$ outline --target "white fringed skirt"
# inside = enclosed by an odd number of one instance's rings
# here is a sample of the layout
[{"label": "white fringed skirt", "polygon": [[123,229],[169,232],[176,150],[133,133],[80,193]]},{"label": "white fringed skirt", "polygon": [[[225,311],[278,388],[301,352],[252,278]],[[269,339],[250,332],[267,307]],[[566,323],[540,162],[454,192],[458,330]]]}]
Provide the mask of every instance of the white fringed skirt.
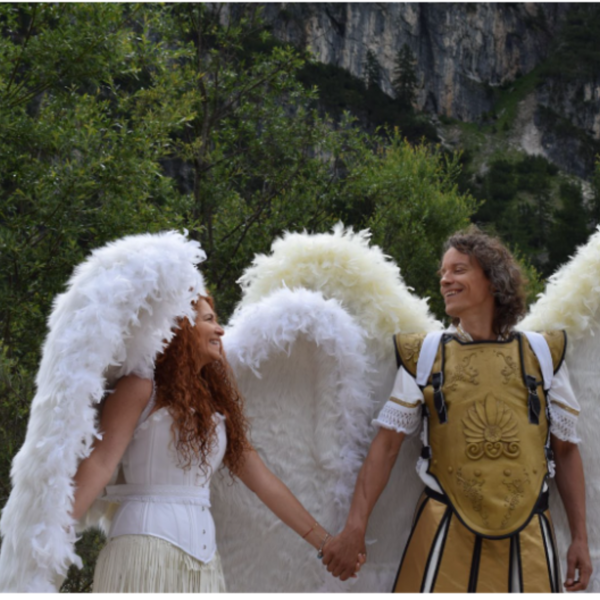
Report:
[{"label": "white fringed skirt", "polygon": [[120,593],[124,592],[145,593],[213,593],[226,591],[220,558],[217,552],[209,563],[202,563],[171,543],[157,537],[145,535],[123,535],[110,540],[100,553],[95,568],[93,587],[93,593]]}]

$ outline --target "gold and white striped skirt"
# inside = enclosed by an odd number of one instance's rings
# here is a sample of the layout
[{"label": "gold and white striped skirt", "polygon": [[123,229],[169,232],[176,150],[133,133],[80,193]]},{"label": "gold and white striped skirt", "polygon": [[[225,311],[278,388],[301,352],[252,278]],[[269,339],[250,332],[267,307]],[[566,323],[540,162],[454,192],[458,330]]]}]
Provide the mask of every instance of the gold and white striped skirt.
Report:
[{"label": "gold and white striped skirt", "polygon": [[123,535],[110,540],[100,553],[95,567],[93,593],[119,593],[123,592],[146,593],[213,593],[226,591],[220,558],[217,552],[209,563],[202,563],[171,543],[157,537],[145,535]]},{"label": "gold and white striped skirt", "polygon": [[561,592],[560,573],[555,538],[545,495],[528,524],[520,531],[504,539],[487,539],[472,532],[463,525],[452,510],[445,497],[428,489],[421,497],[418,503],[412,528],[393,589],[394,592],[424,592],[463,593],[467,592],[502,593],[516,592],[535,593]]}]

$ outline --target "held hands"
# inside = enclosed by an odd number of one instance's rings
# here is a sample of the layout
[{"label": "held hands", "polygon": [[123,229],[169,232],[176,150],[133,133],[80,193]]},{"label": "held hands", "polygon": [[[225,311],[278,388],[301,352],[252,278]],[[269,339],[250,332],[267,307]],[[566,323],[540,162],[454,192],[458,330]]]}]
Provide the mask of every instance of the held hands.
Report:
[{"label": "held hands", "polygon": [[[567,569],[566,580],[564,585],[567,592],[573,592],[585,590],[587,588],[592,572],[592,566],[587,542],[578,540],[574,540],[570,546],[567,555]],[[575,579],[576,569],[579,573],[579,578]]]},{"label": "held hands", "polygon": [[341,581],[345,581],[351,577],[355,577],[361,567],[366,561],[366,550],[364,540],[364,536],[358,532],[350,532],[345,528],[341,533],[327,541],[323,548],[323,563],[334,577],[339,577]]}]

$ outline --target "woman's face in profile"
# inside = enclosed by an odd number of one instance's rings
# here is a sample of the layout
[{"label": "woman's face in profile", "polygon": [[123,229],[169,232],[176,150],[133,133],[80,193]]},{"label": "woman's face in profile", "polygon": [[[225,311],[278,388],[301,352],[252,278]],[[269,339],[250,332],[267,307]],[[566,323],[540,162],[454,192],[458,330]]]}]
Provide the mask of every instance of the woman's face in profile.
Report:
[{"label": "woman's face in profile", "polygon": [[198,350],[201,362],[205,364],[221,359],[222,355],[222,345],[221,338],[224,333],[223,328],[217,323],[216,316],[210,305],[206,301],[201,299],[196,305],[197,315],[195,326],[198,342]]}]

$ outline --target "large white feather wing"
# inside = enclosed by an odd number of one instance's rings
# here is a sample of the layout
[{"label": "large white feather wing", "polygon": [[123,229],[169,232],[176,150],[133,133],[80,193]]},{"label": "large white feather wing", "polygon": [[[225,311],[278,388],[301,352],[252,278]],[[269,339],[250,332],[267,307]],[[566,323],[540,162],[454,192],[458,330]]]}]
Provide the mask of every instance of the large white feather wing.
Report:
[{"label": "large white feather wing", "polygon": [[[566,329],[568,337],[568,349],[566,358],[572,385],[581,408],[581,413],[578,423],[578,434],[581,438],[580,449],[585,471],[588,533],[594,572],[588,591],[600,593],[600,514],[597,509],[600,504],[600,438],[599,434],[600,416],[599,382],[600,352],[600,230],[591,236],[587,244],[579,248],[574,257],[550,278],[546,289],[519,327],[532,330]],[[566,552],[571,540],[567,518],[555,488],[551,501],[553,515],[564,574],[566,570]]]},{"label": "large white feather wing", "polygon": [[68,284],[68,289],[55,300],[37,379],[37,392],[32,403],[25,442],[14,459],[11,474],[13,488],[0,520],[0,527],[3,539],[0,557],[0,591],[55,592],[70,563],[81,564],[74,550],[73,521],[69,514],[73,496],[72,480],[80,460],[89,454],[92,442],[97,435],[95,408],[109,386],[120,376],[134,372],[144,377],[151,377],[155,357],[171,337],[177,317],[193,316],[192,302],[204,289],[202,278],[195,265],[206,257],[198,244],[175,232],[129,236],[97,250],[76,269]]},{"label": "large white feather wing", "polygon": [[[346,518],[357,473],[375,431],[370,423],[390,394],[396,370],[392,336],[396,332],[430,331],[442,326],[430,316],[426,302],[412,295],[400,276],[398,267],[376,247],[370,247],[368,232],[354,233],[338,225],[331,234],[288,234],[274,242],[270,256],[258,256],[241,279],[244,296],[226,332],[225,344],[252,419],[252,437],[264,459],[323,524],[334,532],[341,530]],[[228,487],[218,482],[213,506],[227,581],[231,591],[308,591],[341,589],[302,542],[248,498],[237,486]],[[390,591],[421,485],[414,468],[419,449],[418,439],[407,440],[389,483],[372,516],[368,530],[369,560],[357,581],[343,587],[355,591]],[[360,362],[356,362],[355,343],[361,336],[366,349]],[[309,304],[307,290],[320,293]],[[251,538],[240,540],[247,528],[251,526]],[[336,304],[319,305],[334,298]],[[250,323],[258,323],[252,334]]]},{"label": "large white feather wing", "polygon": [[[253,445],[271,468],[324,526],[332,530],[340,529],[347,511],[354,477],[363,456],[362,450],[368,442],[368,419],[372,411],[368,379],[370,363],[362,330],[335,300],[324,300],[321,294],[305,290],[283,289],[237,313],[224,338],[224,344],[239,385],[247,399],[246,410],[251,421]],[[297,592],[330,589],[327,585],[333,581],[316,557],[316,553],[273,515],[241,483],[231,485],[228,477],[217,479],[213,488],[213,511],[228,590],[232,592]]]},{"label": "large white feather wing", "polygon": [[243,296],[238,309],[254,303],[277,289],[286,286],[291,289],[300,287],[321,292],[325,298],[337,298],[348,313],[359,319],[367,334],[368,342],[379,357],[388,355],[392,345],[391,336],[398,332],[420,332],[442,327],[431,315],[426,301],[413,294],[402,278],[398,266],[376,246],[369,246],[370,234],[367,230],[355,232],[339,223],[330,234],[286,233],[272,244],[271,255],[258,255],[239,280],[242,288]]}]

